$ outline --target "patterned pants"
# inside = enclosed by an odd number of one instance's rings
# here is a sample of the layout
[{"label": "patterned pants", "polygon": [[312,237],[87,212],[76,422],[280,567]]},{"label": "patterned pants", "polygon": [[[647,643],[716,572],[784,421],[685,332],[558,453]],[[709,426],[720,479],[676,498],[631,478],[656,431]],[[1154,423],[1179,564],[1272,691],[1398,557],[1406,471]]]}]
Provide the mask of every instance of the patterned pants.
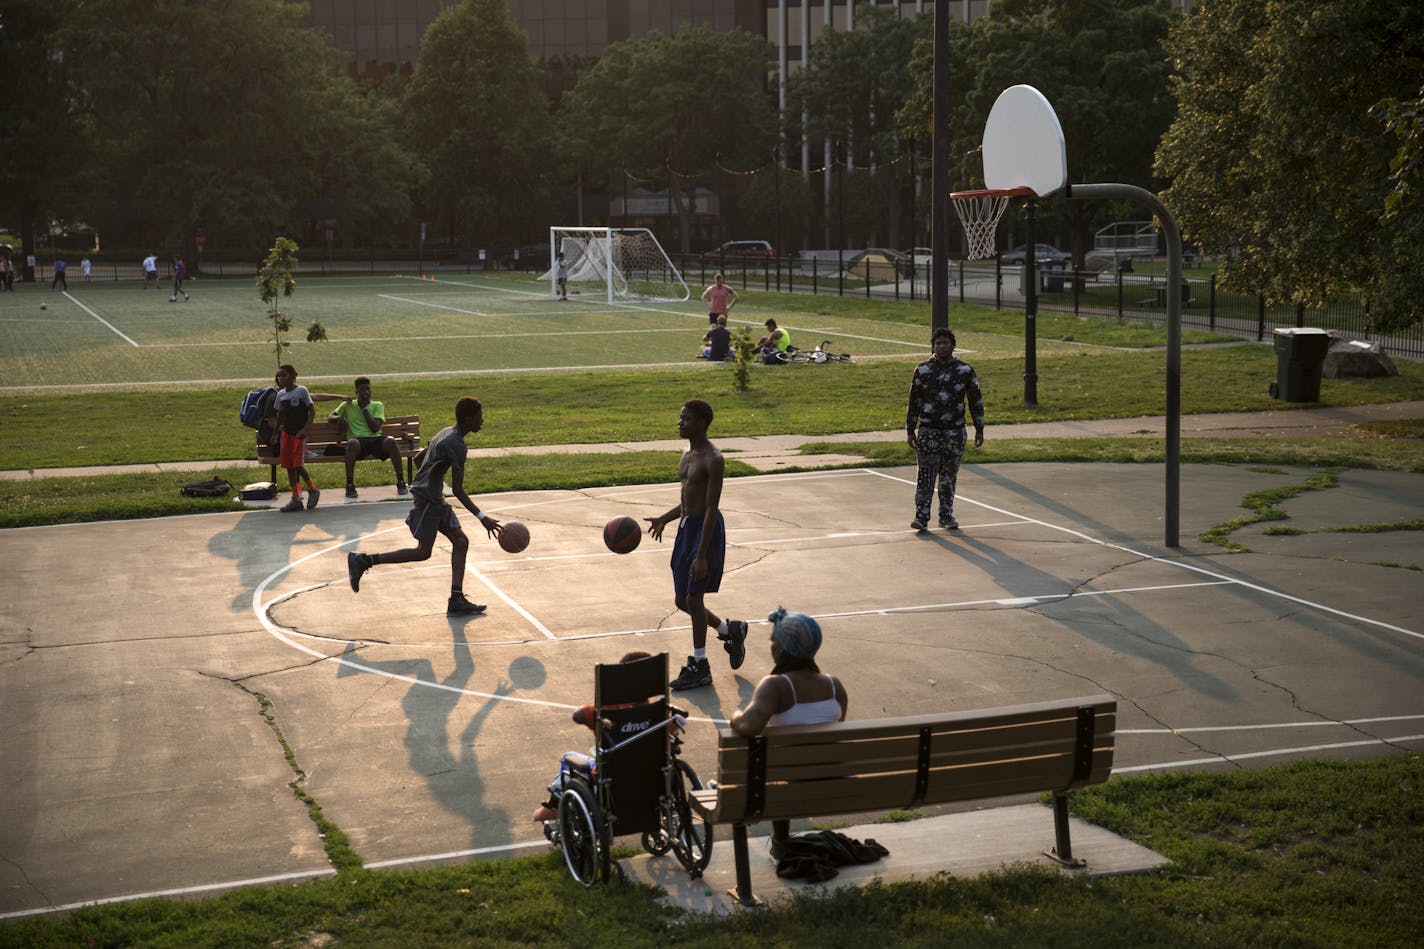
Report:
[{"label": "patterned pants", "polygon": [[938,483],[940,525],[952,516],[958,471],[966,448],[966,429],[947,430],[919,428],[917,432],[918,473],[915,497],[915,520],[926,524],[930,523],[931,503],[937,480]]}]

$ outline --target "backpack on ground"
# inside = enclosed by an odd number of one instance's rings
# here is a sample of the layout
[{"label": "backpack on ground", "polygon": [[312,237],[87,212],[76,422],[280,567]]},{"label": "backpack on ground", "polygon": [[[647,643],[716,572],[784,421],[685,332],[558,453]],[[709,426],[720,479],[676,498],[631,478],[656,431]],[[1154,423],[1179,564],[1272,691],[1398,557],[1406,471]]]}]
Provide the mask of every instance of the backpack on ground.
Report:
[{"label": "backpack on ground", "polygon": [[270,386],[263,389],[253,389],[244,397],[239,414],[240,421],[244,426],[254,429],[260,429],[264,418],[268,413],[268,409],[277,392],[275,387]]},{"label": "backpack on ground", "polygon": [[231,483],[224,479],[218,478],[214,478],[203,481],[191,482],[183,485],[180,490],[182,496],[198,498],[216,498],[226,496],[232,489]]}]

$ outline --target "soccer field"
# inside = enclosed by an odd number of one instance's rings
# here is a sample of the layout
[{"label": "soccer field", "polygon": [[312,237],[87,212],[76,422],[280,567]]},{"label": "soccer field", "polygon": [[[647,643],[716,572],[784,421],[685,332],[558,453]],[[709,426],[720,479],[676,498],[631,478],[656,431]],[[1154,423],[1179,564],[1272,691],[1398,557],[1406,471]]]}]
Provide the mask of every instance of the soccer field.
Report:
[{"label": "soccer field", "polygon": [[[281,303],[294,322],[286,357],[307,381],[325,378],[347,380],[354,375],[401,376],[652,366],[698,368],[696,353],[708,320],[700,302],[608,304],[595,296],[574,294],[567,303],[552,298],[546,284],[527,274],[441,276],[433,281],[413,276],[341,276],[301,279],[296,293]],[[170,303],[168,286],[149,294],[138,282],[72,282],[67,294],[32,285],[0,298],[0,391],[88,386],[245,384],[269,379],[278,363],[269,337],[272,328],[252,280],[232,278],[189,281],[190,302]],[[729,323],[734,332],[746,326],[759,338],[766,318],[773,315],[803,349],[829,339],[833,351],[852,353],[855,358],[923,358],[928,350],[928,325],[909,322],[928,308],[886,303],[876,318],[818,313],[818,298],[746,292]],[[1000,356],[1022,351],[1018,322],[1005,318],[1005,335],[979,333],[961,340],[961,351]],[[306,343],[305,326],[315,319],[325,324],[328,341]]]}]

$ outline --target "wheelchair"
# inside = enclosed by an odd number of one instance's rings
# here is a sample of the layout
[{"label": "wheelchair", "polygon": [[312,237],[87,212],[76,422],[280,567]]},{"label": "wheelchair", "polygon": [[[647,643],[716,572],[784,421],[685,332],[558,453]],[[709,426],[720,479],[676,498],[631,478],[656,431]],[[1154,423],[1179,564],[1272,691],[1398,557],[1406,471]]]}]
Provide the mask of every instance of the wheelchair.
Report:
[{"label": "wheelchair", "polygon": [[667,653],[631,662],[596,665],[594,706],[598,725],[592,774],[570,772],[558,798],[557,819],[545,823],[545,834],[561,851],[572,877],[585,886],[607,881],[615,865],[610,856],[614,838],[639,833],[644,850],[658,857],[671,851],[692,879],[699,879],[711,859],[712,827],[689,805],[690,794],[703,788],[694,769],[679,757],[681,724],[686,716],[669,702]]}]

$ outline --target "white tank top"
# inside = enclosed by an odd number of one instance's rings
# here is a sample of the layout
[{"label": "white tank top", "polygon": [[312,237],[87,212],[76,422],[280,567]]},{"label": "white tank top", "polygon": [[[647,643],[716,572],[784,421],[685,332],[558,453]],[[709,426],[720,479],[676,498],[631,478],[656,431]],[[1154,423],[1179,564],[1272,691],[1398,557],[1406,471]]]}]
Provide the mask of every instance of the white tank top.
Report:
[{"label": "white tank top", "polygon": [[768,721],[768,726],[784,726],[818,724],[835,722],[840,720],[842,710],[835,694],[834,680],[829,676],[824,676],[832,684],[832,696],[827,699],[812,702],[802,703],[797,699],[794,685],[788,675],[781,675],[792,691],[794,704],[785,711],[774,714]]}]

